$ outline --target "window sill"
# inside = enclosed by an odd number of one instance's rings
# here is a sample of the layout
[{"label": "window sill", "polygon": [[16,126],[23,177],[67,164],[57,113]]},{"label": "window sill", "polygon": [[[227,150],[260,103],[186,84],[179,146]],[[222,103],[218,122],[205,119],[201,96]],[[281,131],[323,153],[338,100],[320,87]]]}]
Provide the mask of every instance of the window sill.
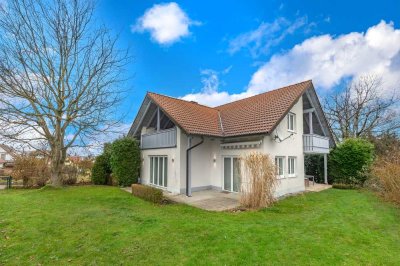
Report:
[{"label": "window sill", "polygon": [[287,178],[284,176],[277,176],[276,178],[279,180]]},{"label": "window sill", "polygon": [[296,178],[298,176],[296,175],[289,175],[288,178]]},{"label": "window sill", "polygon": [[294,130],[289,130],[288,128],[288,132],[291,133],[295,134],[298,133]]},{"label": "window sill", "polygon": [[161,186],[150,183],[148,185],[152,187],[159,188],[157,189],[167,190],[167,187],[165,186]]}]

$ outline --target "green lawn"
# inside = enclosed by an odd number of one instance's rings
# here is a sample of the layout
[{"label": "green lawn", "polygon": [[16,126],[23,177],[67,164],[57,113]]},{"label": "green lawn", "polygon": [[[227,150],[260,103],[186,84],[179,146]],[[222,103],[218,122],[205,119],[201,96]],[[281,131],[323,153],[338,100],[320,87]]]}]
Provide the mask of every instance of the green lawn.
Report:
[{"label": "green lawn", "polygon": [[265,210],[239,213],[213,213],[178,204],[158,206],[143,201],[117,188],[111,187],[73,187],[62,189],[22,190],[0,191],[0,265],[106,264],[171,264],[216,264],[220,265],[245,264],[305,264],[324,265],[337,264],[400,265],[400,210],[388,204],[379,201],[374,195],[364,192],[344,190],[330,190],[323,192],[296,196],[281,201],[273,207]]}]

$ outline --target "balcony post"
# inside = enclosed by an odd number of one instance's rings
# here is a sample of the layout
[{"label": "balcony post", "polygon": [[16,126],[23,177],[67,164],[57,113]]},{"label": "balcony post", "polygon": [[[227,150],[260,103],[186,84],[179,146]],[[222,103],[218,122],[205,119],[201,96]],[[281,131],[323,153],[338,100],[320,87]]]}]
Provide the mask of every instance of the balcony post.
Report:
[{"label": "balcony post", "polygon": [[160,109],[161,108],[157,107],[157,132],[161,131],[160,130]]},{"label": "balcony post", "polygon": [[313,112],[312,111],[308,113],[309,117],[309,127],[310,133],[312,136],[313,132],[313,127],[312,114]]},{"label": "balcony post", "polygon": [[327,154],[324,154],[324,183],[327,184],[328,184],[328,180],[327,167]]}]

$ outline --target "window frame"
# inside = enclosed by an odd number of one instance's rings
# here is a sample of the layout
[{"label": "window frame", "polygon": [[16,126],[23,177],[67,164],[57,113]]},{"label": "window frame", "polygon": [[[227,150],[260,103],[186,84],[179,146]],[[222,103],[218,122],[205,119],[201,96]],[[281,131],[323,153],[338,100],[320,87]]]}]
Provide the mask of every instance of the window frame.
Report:
[{"label": "window frame", "polygon": [[149,155],[149,161],[150,159],[149,166],[150,170],[149,183],[150,185],[158,187],[164,189],[166,189],[168,185],[168,156],[164,155]]},{"label": "window frame", "polygon": [[[275,156],[275,166],[277,167],[277,171],[276,175],[277,179],[284,179],[285,177],[285,165],[286,157],[284,156]],[[279,166],[277,162],[278,162],[281,158],[282,160],[282,167]],[[279,170],[282,170],[282,174],[278,173],[281,171]]]},{"label": "window frame", "polygon": [[[223,165],[222,166],[222,190],[225,191],[232,193],[239,193],[241,189],[242,182],[242,177],[240,176],[239,178],[238,191],[235,191],[234,188],[234,169],[235,165],[234,163],[234,159],[237,159],[239,164],[239,175],[241,175],[240,168],[240,156],[234,155],[223,155],[222,158]],[[226,158],[230,159],[229,165],[230,169],[230,188],[228,189],[225,188],[225,165],[226,167],[225,159],[228,159]]]},{"label": "window frame", "polygon": [[[287,130],[290,132],[295,133],[296,131],[296,114],[292,112],[289,112],[287,116]],[[292,124],[291,126],[291,118],[293,118]],[[292,129],[291,127],[292,126]]]},{"label": "window frame", "polygon": [[[296,168],[297,170],[297,157],[295,156],[288,156],[288,160],[286,161],[288,161],[287,165],[288,169],[287,168],[288,172],[288,177],[296,177],[297,175]],[[293,160],[293,169],[291,169],[291,160]],[[293,172],[290,171],[293,170]]]}]

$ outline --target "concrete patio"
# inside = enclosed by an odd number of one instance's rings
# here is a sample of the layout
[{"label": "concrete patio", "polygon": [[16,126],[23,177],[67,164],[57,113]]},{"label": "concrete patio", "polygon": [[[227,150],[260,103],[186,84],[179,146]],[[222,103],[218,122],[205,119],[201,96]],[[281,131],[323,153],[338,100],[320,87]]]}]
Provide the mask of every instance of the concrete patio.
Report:
[{"label": "concrete patio", "polygon": [[[214,190],[205,190],[203,191],[193,192],[192,197],[188,197],[183,194],[176,194],[165,191],[163,192],[165,197],[171,201],[190,205],[191,206],[210,211],[225,211],[234,209],[240,207],[239,201],[240,197],[240,193],[232,193]],[[306,186],[305,192],[319,192],[330,188],[333,186],[326,184],[319,184],[317,183],[313,184],[310,182],[309,186]],[[127,187],[121,189],[126,190],[124,191],[131,193],[131,187]]]},{"label": "concrete patio", "polygon": [[237,193],[232,193],[224,192],[213,190],[205,190],[203,191],[193,192],[191,197],[187,197],[186,195],[178,194],[180,195],[170,193],[168,192],[164,192],[164,196],[172,201],[187,204],[199,208],[211,211],[224,211],[233,209],[239,207],[239,201],[240,195]]},{"label": "concrete patio", "polygon": [[332,188],[332,185],[326,184],[325,184],[314,183],[314,184],[311,182],[310,181],[309,186],[306,186],[306,192],[318,192],[328,189]]}]

